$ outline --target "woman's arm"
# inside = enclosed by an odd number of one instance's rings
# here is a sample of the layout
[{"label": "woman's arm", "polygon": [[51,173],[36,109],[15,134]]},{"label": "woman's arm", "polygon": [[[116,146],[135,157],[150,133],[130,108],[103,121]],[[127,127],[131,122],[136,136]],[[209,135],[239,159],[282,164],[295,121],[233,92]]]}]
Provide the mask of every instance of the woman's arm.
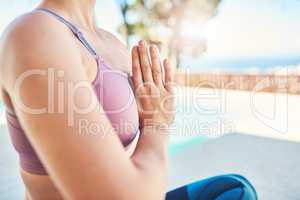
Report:
[{"label": "woman's arm", "polygon": [[[165,158],[166,142],[160,140],[161,135],[156,133],[145,125],[143,131],[143,135],[136,151],[130,160],[126,154],[101,106],[97,103],[97,99],[90,85],[81,61],[81,56],[76,42],[64,26],[46,16],[39,14],[32,14],[16,22],[3,38],[5,42],[1,48],[7,50],[1,53],[1,59],[5,58],[4,64],[5,78],[5,89],[11,97],[17,115],[31,143],[38,154],[54,182],[66,199],[147,199],[151,200],[163,198],[166,180],[165,168],[166,162]],[[98,129],[87,129],[81,127],[82,123],[87,123],[92,126],[101,125]]]},{"label": "woman's arm", "polygon": [[[163,74],[159,57],[159,53],[157,48],[153,46],[149,48],[151,60],[148,55],[148,49],[145,43],[142,40],[137,47],[136,45],[132,50],[132,63],[133,81],[139,110],[140,124],[142,128],[142,134],[133,157],[133,161],[138,168],[151,177],[160,190],[160,194],[164,194],[166,190],[166,169],[167,153],[168,131],[168,127],[173,121],[174,116],[173,99],[173,77],[170,64],[168,60],[165,60],[163,65],[165,74]],[[159,199],[158,197],[153,199]]]}]

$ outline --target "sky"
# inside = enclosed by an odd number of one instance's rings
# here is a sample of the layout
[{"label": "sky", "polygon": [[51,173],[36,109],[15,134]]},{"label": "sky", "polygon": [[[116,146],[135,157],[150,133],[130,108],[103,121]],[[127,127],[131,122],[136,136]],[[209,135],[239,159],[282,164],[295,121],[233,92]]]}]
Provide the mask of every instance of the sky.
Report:
[{"label": "sky", "polygon": [[292,68],[300,68],[300,0],[223,0],[215,17],[208,21],[204,27],[194,27],[195,21],[186,24],[185,28],[194,34],[203,35],[207,41],[207,51],[196,59],[184,58],[183,63],[183,67],[204,71],[208,70],[217,71],[221,71],[225,69],[231,71],[244,71],[256,73],[264,71],[269,72],[277,68],[287,67]]},{"label": "sky", "polygon": [[213,56],[226,57],[249,56],[296,55],[300,55],[300,25],[299,21],[300,17],[300,0],[253,0],[249,1],[243,0],[225,0],[220,6],[218,15],[207,24],[206,31],[208,42],[208,55]]},{"label": "sky", "polygon": [[[284,63],[284,58],[289,58],[293,59],[293,63],[297,61],[298,56],[300,59],[300,0],[223,0],[218,10],[217,16],[207,22],[204,27],[195,25],[196,21],[186,22],[184,28],[186,34],[192,34],[206,37],[208,50],[205,54],[199,58],[206,64],[212,60],[233,59],[259,58],[258,60],[264,57],[273,58],[281,58],[280,63]],[[98,0],[96,9],[97,19],[100,26],[118,35],[117,28],[122,22],[120,11],[117,4],[118,0]],[[30,10],[39,0],[11,0],[9,1],[0,1],[0,32],[15,17]]]}]

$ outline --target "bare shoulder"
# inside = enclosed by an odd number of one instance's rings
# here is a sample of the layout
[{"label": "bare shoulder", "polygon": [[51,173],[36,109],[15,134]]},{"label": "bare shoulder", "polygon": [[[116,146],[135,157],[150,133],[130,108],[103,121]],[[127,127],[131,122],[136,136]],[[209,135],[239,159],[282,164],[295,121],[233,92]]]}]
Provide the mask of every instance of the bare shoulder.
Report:
[{"label": "bare shoulder", "polygon": [[4,43],[8,44],[16,42],[20,42],[16,44],[22,45],[23,44],[30,45],[30,47],[40,43],[43,40],[50,43],[52,38],[47,38],[50,36],[57,36],[59,40],[60,39],[58,36],[63,36],[66,35],[66,31],[62,31],[66,29],[66,27],[51,16],[40,12],[33,12],[21,16],[17,18],[12,22],[8,26],[5,30],[3,35],[1,39]]},{"label": "bare shoulder", "polygon": [[68,28],[63,24],[53,17],[44,13],[40,12],[33,12],[22,16],[14,20],[7,28],[3,35],[2,39],[4,45],[12,46],[22,50],[30,48],[31,51],[37,48],[39,50],[44,49],[49,51],[54,50],[50,47],[57,45],[55,50],[59,50],[62,44],[66,45],[69,44],[74,45],[74,38],[69,36],[72,34]]},{"label": "bare shoulder", "polygon": [[11,78],[11,79],[29,68],[41,67],[49,65],[57,65],[58,61],[65,60],[66,56],[72,56],[74,62],[76,62],[76,58],[80,58],[78,48],[74,48],[76,44],[74,41],[73,37],[70,37],[70,31],[61,23],[51,16],[45,14],[40,12],[34,12],[19,17],[12,22],[6,29],[1,37],[0,46],[1,75],[5,74],[4,79]]}]

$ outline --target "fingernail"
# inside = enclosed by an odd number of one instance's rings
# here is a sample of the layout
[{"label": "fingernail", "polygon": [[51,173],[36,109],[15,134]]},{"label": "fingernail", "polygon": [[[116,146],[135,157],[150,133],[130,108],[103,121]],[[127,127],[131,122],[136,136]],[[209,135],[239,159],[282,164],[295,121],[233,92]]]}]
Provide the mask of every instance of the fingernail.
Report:
[{"label": "fingernail", "polygon": [[139,46],[143,47],[141,46],[145,46],[145,42],[142,40],[140,40],[139,45]]},{"label": "fingernail", "polygon": [[137,46],[133,46],[132,49],[133,52],[137,50]]},{"label": "fingernail", "polygon": [[155,50],[153,45],[152,44],[149,48],[151,53],[155,53]]},{"label": "fingernail", "polygon": [[169,59],[165,59],[165,61],[164,61],[166,65],[169,65]]},{"label": "fingernail", "polygon": [[151,48],[152,52],[157,55],[159,54],[159,52],[158,48],[154,45],[152,45]]}]

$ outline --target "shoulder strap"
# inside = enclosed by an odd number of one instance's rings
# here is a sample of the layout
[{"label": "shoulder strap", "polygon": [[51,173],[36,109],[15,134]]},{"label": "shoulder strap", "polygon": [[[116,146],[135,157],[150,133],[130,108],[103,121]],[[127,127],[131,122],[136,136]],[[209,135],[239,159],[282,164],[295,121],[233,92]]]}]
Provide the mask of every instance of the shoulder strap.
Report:
[{"label": "shoulder strap", "polygon": [[85,47],[93,56],[97,56],[97,53],[95,49],[87,40],[81,31],[72,23],[67,20],[63,17],[56,13],[48,9],[43,8],[39,8],[34,11],[40,11],[48,14],[54,17],[67,26],[73,33],[78,39]]}]

